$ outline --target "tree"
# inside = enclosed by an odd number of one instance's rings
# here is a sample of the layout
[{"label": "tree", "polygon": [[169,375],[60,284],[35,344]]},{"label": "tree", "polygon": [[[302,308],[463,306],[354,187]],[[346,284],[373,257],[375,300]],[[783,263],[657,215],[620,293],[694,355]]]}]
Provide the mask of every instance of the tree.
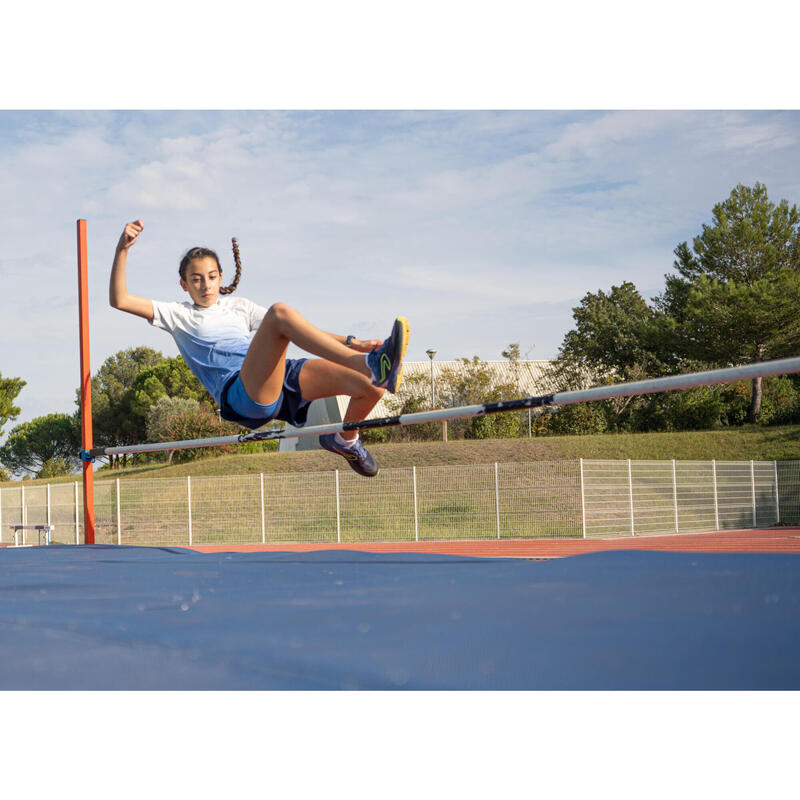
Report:
[{"label": "tree", "polygon": [[[528,409],[516,414],[518,429],[515,435],[522,436],[527,436],[529,431],[534,436],[546,433],[548,428],[549,420],[549,411]],[[501,356],[509,362],[511,377],[510,383],[512,384],[515,397],[524,397],[527,393],[521,389],[522,384],[521,363],[522,356],[519,343],[510,343],[506,350],[501,351]]]},{"label": "tree", "polygon": [[6,422],[14,420],[20,413],[20,408],[13,405],[13,402],[19,394],[21,390],[27,383],[19,378],[3,378],[0,372],[0,437],[4,431],[2,429]]},{"label": "tree", "polygon": [[57,456],[46,460],[36,474],[36,477],[41,479],[50,478],[72,474],[73,468],[65,458]]},{"label": "tree", "polygon": [[175,397],[195,400],[209,410],[214,409],[217,404],[186,364],[181,356],[171,358],[167,358],[137,374],[132,384],[130,406],[131,411],[145,426],[147,413],[151,406],[162,397]]},{"label": "tree", "polygon": [[[159,352],[147,347],[136,347],[120,351],[106,360],[91,380],[92,398],[93,443],[97,447],[122,446],[142,442],[145,431],[141,419],[131,412],[131,392],[135,378],[142,371],[163,361],[165,357]],[[76,391],[76,404],[80,409],[80,390]]]},{"label": "tree", "polygon": [[608,428],[608,416],[603,405],[597,402],[586,402],[563,406],[556,409],[547,415],[547,431],[555,435],[583,435],[605,433]]},{"label": "tree", "polygon": [[[664,329],[669,327],[662,314],[650,307],[631,282],[625,282],[618,286],[612,286],[610,292],[587,293],[573,312],[576,327],[565,335],[554,368],[554,375],[562,390],[574,390],[596,385],[636,381],[668,372],[670,368],[669,358],[661,343]],[[590,414],[572,410],[553,420],[556,429],[598,432],[604,428],[597,415],[600,408],[606,416],[606,427],[625,427],[635,410],[642,402],[640,398],[624,397],[601,402]]]},{"label": "tree", "polygon": [[[163,442],[176,440],[174,433],[175,428],[174,419],[180,415],[189,413],[189,420],[200,411],[200,405],[196,400],[188,398],[170,397],[164,395],[148,409],[146,419],[147,439],[151,442]],[[167,462],[171,463],[176,450],[168,451]],[[200,438],[201,432],[193,431],[187,438]],[[184,421],[183,428],[187,427]]]},{"label": "tree", "polygon": [[196,411],[201,407],[197,401],[189,398],[169,397],[165,395],[159,398],[148,410],[146,418],[147,440],[151,442],[163,442],[171,439],[170,425],[172,418],[185,411]]},{"label": "tree", "polygon": [[[214,401],[190,370],[181,357],[166,358],[159,352],[147,347],[136,347],[121,351],[107,359],[92,381],[93,427],[94,446],[99,447],[125,446],[145,441],[147,437],[147,415],[151,406],[161,397],[180,397],[200,402],[210,409],[215,407]],[[122,455],[122,462],[127,463],[127,457]],[[115,459],[111,456],[109,460],[113,464]]]},{"label": "tree", "polygon": [[[727,199],[713,207],[713,225],[702,225],[702,231],[693,241],[692,250],[685,241],[675,249],[677,275],[667,275],[665,292],[656,300],[658,309],[673,318],[676,324],[673,344],[686,357],[701,360],[717,366],[755,362],[792,354],[800,343],[800,317],[796,310],[800,304],[800,211],[785,200],[776,205],[769,200],[766,187],[757,182],[753,188],[738,185]],[[747,420],[753,423],[758,421],[762,400],[762,378],[754,378]]]},{"label": "tree", "polygon": [[659,371],[663,367],[653,348],[653,323],[657,313],[644,300],[632,282],[625,282],[620,286],[613,286],[608,294],[600,290],[596,294],[588,293],[582,298],[580,306],[572,310],[576,327],[566,334],[559,352],[559,359],[574,372],[606,381],[622,382],[640,379]]},{"label": "tree", "polygon": [[[390,415],[402,415],[431,410],[431,395],[429,377],[424,372],[405,376],[397,394],[386,396],[386,407]],[[429,441],[442,438],[441,422],[429,422],[420,424],[387,428],[366,429],[361,432],[361,438],[366,443],[402,442],[415,441]]]},{"label": "tree", "polygon": [[[232,435],[240,432],[241,428],[234,424],[218,418],[217,414],[195,402],[195,406],[190,406],[173,414],[169,421],[166,432],[170,441],[188,440]],[[170,453],[170,461],[174,452],[176,461],[189,461],[211,456],[217,456],[233,452],[233,445],[176,450]]]},{"label": "tree", "polygon": [[[444,370],[439,382],[439,394],[445,407],[459,407],[519,398],[524,395],[514,380],[498,382],[494,377],[487,363],[475,356],[471,359],[460,358],[461,368]],[[449,429],[453,432],[454,438],[479,439],[484,438],[509,438],[519,435],[519,415],[502,413],[455,420],[448,422]]]},{"label": "tree", "polygon": [[0,449],[0,458],[6,466],[14,472],[25,472],[39,476],[44,469],[50,477],[53,469],[60,467],[68,472],[79,465],[80,433],[73,417],[67,414],[49,414],[14,427],[10,432],[5,443]]}]

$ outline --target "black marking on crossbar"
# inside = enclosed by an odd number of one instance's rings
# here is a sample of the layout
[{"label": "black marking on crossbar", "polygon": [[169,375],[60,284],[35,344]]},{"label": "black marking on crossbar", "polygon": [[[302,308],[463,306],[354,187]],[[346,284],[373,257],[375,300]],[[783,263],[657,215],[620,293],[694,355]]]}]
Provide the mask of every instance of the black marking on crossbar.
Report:
[{"label": "black marking on crossbar", "polygon": [[[466,416],[471,417],[531,408],[549,406],[554,404],[554,394],[532,397],[527,397],[504,401],[500,401],[484,404],[480,410]],[[341,426],[341,430],[354,430],[371,429],[410,424],[420,424],[424,422],[434,422],[438,420],[409,420],[410,415],[397,415],[367,420],[344,422]],[[289,438],[296,434],[284,431],[255,431],[238,436],[239,443]]]}]

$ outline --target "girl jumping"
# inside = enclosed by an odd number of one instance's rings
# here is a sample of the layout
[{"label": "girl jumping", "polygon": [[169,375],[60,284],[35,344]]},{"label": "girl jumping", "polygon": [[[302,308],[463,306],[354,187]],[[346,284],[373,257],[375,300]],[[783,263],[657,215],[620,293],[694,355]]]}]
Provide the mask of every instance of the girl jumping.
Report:
[{"label": "girl jumping", "polygon": [[[241,271],[237,246],[234,239],[236,275],[228,287],[221,286],[222,269],[215,251],[199,247],[190,249],[179,264],[180,284],[192,302],[162,302],[134,296],[127,292],[125,272],[127,253],[144,228],[141,219],[126,225],[117,245],[111,273],[109,297],[111,306],[143,318],[170,333],[188,366],[219,405],[222,418],[255,429],[276,418],[299,428],[305,424],[311,400],[344,394],[351,398],[343,421],[364,420],[386,390],[394,394],[402,381],[402,361],[409,341],[409,323],[403,316],[396,319],[390,336],[384,342],[326,333],[315,327],[297,311],[284,303],[275,303],[268,309],[241,297],[229,297],[239,282]],[[344,457],[358,474],[369,477],[378,474],[378,464],[360,442],[357,430],[320,436],[320,446]],[[290,359],[285,356],[291,342],[318,359]]]}]

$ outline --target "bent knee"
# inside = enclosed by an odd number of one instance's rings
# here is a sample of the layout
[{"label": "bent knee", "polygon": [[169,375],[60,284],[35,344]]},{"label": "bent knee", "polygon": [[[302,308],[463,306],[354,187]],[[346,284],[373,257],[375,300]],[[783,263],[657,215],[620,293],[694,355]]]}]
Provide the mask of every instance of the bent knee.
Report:
[{"label": "bent knee", "polygon": [[362,383],[364,395],[371,398],[374,398],[376,402],[384,395],[386,389],[375,386],[370,379],[364,376],[358,376],[362,378]]},{"label": "bent knee", "polygon": [[267,316],[281,320],[286,319],[294,310],[292,307],[285,303],[281,302],[276,302],[270,306],[267,312]]},{"label": "bent knee", "polygon": [[342,375],[347,382],[347,394],[353,397],[358,397],[372,400],[377,403],[383,395],[385,390],[374,385],[369,378],[351,370],[347,369]]}]

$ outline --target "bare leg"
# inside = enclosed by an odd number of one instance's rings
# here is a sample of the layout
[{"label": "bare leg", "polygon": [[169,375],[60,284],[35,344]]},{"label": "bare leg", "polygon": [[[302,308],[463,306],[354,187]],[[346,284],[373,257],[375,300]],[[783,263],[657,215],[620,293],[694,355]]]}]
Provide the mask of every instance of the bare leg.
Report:
[{"label": "bare leg", "polygon": [[[352,370],[322,359],[314,359],[306,362],[300,372],[299,381],[302,395],[308,401],[338,395],[349,395],[351,399],[343,421],[357,421],[365,418],[381,398],[385,390],[375,387],[368,378],[361,375]],[[345,431],[340,434],[344,439],[353,440],[358,436],[358,431]]]},{"label": "bare leg", "polygon": [[[370,372],[363,353],[356,353],[314,326],[296,310],[283,303],[277,303],[270,307],[252,341],[241,368],[241,380],[248,395],[256,402],[266,404],[274,402],[280,394],[284,377],[286,353],[290,342],[312,354],[347,369],[357,377],[362,375],[369,384]],[[326,393],[317,396],[330,396],[334,394],[350,394],[328,387]],[[308,363],[301,372],[301,377],[306,371]],[[313,398],[303,393],[308,400]]]}]

